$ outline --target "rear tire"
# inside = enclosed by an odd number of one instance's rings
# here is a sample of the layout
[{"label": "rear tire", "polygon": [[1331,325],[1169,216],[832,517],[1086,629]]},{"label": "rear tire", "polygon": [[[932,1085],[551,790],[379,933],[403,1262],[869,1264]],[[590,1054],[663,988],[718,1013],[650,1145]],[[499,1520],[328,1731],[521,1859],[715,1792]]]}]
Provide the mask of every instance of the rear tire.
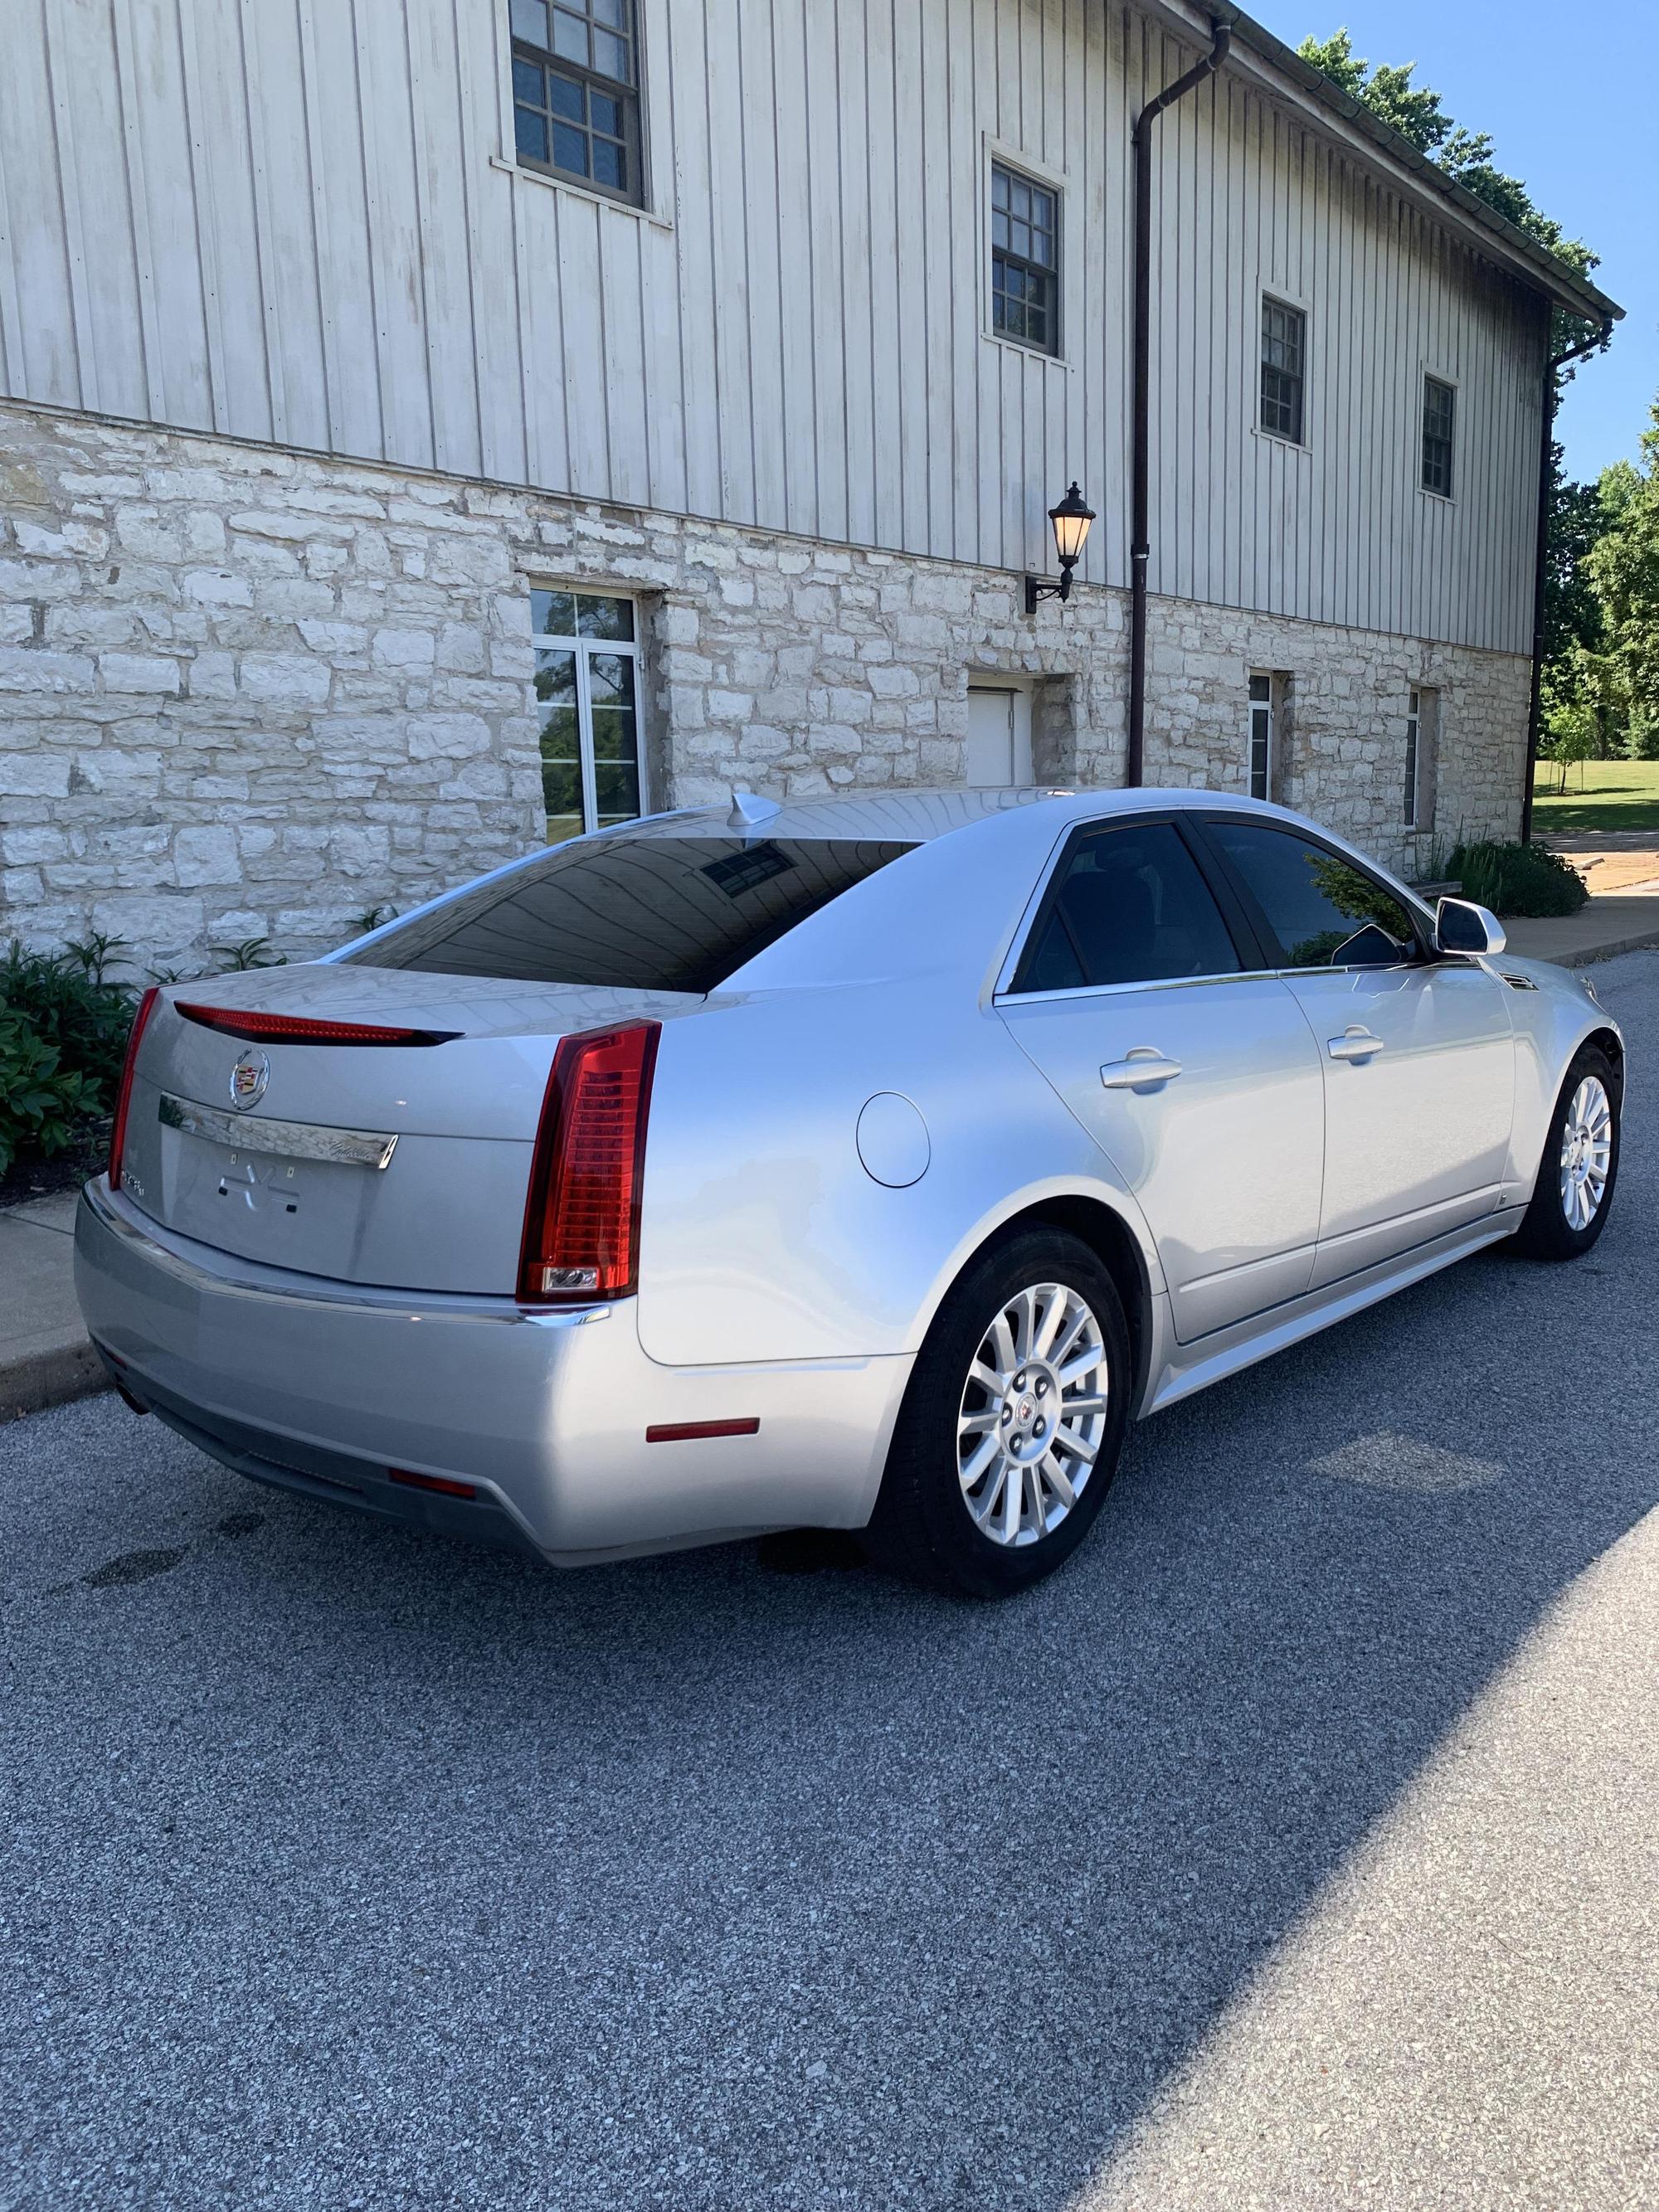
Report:
[{"label": "rear tire", "polygon": [[867,1540],[873,1557],[908,1578],[963,1595],[995,1599],[1024,1589],[1061,1565],[1088,1534],[1115,1474],[1128,1420],[1133,1383],[1127,1328],[1115,1286],[1097,1254],[1079,1239],[1053,1229],[1020,1231],[977,1259],[950,1291],[926,1337],[905,1395]]},{"label": "rear tire", "polygon": [[1615,1071],[1603,1050],[1588,1044],[1576,1055],[1568,1070],[1550,1121],[1533,1195],[1516,1239],[1516,1249],[1526,1256],[1550,1263],[1580,1257],[1595,1245],[1604,1228],[1613,1195],[1620,1157],[1620,1088]]}]

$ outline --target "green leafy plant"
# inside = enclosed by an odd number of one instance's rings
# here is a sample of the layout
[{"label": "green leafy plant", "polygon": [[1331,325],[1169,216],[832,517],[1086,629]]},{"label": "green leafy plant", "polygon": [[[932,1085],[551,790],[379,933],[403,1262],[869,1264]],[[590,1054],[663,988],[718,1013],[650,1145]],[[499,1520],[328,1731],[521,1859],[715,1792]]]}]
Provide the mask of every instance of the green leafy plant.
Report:
[{"label": "green leafy plant", "polygon": [[226,968],[219,972],[257,971],[287,964],[287,956],[275,952],[267,937],[262,935],[242,940],[234,945],[211,947],[211,951],[227,963]]},{"label": "green leafy plant", "polygon": [[134,1008],[134,994],[106,975],[119,948],[119,940],[96,935],[56,955],[29,951],[14,939],[0,965],[0,1175],[5,1175],[20,1151],[50,1158],[88,1133],[92,1121],[112,1108]]},{"label": "green leafy plant", "polygon": [[1460,881],[1465,896],[1503,915],[1515,918],[1565,915],[1579,911],[1589,896],[1583,879],[1565,860],[1539,845],[1483,842],[1459,846],[1448,862],[1448,874]]}]

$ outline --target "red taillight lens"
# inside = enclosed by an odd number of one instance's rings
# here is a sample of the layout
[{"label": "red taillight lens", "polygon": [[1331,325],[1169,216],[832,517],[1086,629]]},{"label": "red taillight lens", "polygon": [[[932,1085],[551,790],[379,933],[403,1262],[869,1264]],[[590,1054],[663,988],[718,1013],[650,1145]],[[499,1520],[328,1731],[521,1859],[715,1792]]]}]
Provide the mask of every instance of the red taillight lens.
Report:
[{"label": "red taillight lens", "polygon": [[270,1014],[232,1008],[218,1008],[191,1002],[176,1002],[176,1010],[182,1017],[207,1028],[249,1042],[276,1042],[302,1044],[350,1044],[371,1046],[429,1046],[449,1041],[460,1033]]},{"label": "red taillight lens", "polygon": [[142,1039],[160,994],[157,987],[150,987],[143,994],[137,1010],[128,1041],[112,1121],[107,1180],[112,1191],[121,1188],[123,1158],[131,1089],[137,1059]]},{"label": "red taillight lens", "polygon": [[640,1196],[651,1084],[660,1024],[650,1022],[562,1040],[556,1049],[544,1099],[530,1181],[517,1295],[527,1304],[562,1303],[622,1297],[634,1290],[636,1273]]}]

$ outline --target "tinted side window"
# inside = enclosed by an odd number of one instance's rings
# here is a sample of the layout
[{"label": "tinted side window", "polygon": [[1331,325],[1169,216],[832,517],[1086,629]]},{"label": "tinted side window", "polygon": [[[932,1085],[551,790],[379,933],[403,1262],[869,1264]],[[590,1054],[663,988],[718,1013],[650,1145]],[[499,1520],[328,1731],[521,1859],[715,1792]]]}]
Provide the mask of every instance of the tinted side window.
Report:
[{"label": "tinted side window", "polygon": [[1167,822],[1117,826],[1085,833],[1062,862],[1060,874],[1015,978],[1014,989],[1030,991],[1170,980],[1237,972],[1242,964],[1229,931],[1196,863],[1177,830]]},{"label": "tinted side window", "polygon": [[1295,833],[1235,818],[1210,820],[1206,828],[1244,881],[1282,951],[1284,964],[1293,967],[1394,965],[1414,957],[1417,939],[1408,911],[1399,899],[1358,866]]}]

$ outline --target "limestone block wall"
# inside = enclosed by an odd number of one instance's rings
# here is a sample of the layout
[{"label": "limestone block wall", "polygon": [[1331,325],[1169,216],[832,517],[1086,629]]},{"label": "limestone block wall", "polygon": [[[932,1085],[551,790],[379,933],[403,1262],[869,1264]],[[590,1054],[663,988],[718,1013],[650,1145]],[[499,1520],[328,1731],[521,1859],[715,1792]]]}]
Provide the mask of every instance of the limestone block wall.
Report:
[{"label": "limestone block wall", "polygon": [[[734,782],[783,794],[961,781],[971,673],[1010,674],[1034,684],[1036,772],[1046,780],[1112,787],[1121,781],[1128,610],[1121,593],[1086,588],[1028,621],[1014,575],[0,403],[0,936],[56,945],[94,929],[126,940],[132,966],[193,969],[249,936],[302,957],[349,936],[372,907],[403,908],[532,847],[544,835],[529,637],[532,580],[635,592],[643,613],[651,803],[659,806],[721,798]],[[1289,677],[1280,794],[1398,866],[1416,858],[1401,828],[1407,692],[1413,682],[1442,687],[1438,826],[1446,836],[1514,834],[1528,675],[1524,659],[1160,599],[1152,606],[1147,781],[1243,787],[1248,672],[1267,666]]]}]

